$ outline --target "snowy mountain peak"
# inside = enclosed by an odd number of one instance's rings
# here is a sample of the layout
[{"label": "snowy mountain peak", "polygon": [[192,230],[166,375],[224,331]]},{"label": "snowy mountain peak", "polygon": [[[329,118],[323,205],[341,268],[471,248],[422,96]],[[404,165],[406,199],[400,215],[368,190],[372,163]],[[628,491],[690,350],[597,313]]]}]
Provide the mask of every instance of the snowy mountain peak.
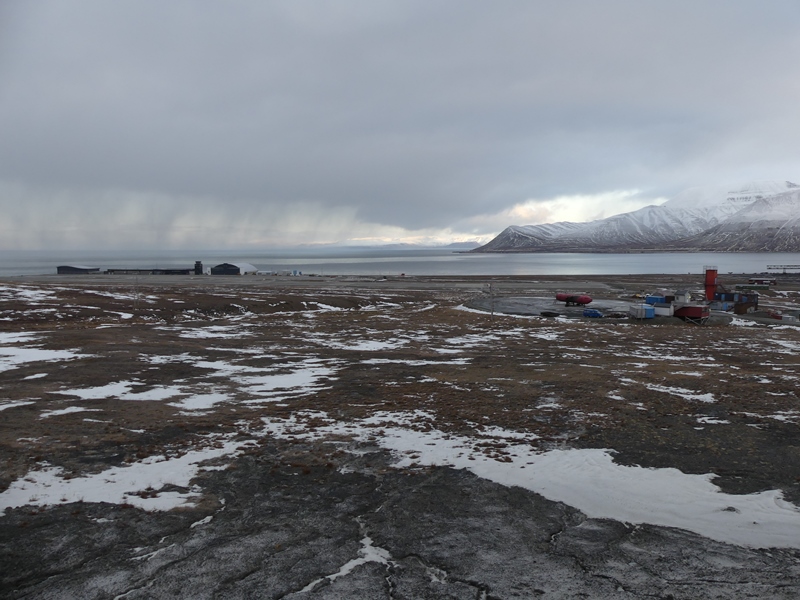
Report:
[{"label": "snowy mountain peak", "polygon": [[639,250],[711,249],[737,251],[800,251],[800,186],[788,181],[754,181],[742,184],[689,188],[660,206],[648,206],[638,210],[586,223],[557,223],[526,226],[511,226],[475,252],[550,252],[554,251],[581,252]]},{"label": "snowy mountain peak", "polygon": [[765,180],[749,182],[742,184],[732,184],[712,186],[693,187],[681,192],[663,205],[669,208],[677,208],[690,209],[719,207],[724,212],[737,211],[762,198],[782,193],[800,187],[796,184],[788,181],[779,181]]}]

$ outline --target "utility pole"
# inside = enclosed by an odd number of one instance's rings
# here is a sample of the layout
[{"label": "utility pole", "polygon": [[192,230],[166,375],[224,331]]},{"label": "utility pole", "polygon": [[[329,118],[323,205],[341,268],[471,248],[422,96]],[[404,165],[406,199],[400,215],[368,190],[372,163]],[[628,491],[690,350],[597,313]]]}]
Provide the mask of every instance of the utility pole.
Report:
[{"label": "utility pole", "polygon": [[495,308],[494,299],[494,294],[493,285],[490,281],[489,285],[490,301],[490,316],[492,323],[494,319],[494,306]]}]

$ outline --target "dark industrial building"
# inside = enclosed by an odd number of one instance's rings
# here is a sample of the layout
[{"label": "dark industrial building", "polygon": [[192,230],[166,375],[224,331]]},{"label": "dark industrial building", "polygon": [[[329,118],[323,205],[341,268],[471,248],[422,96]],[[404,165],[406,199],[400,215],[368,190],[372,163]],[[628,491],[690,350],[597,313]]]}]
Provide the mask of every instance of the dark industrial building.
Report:
[{"label": "dark industrial building", "polygon": [[112,274],[117,275],[121,274],[130,275],[190,275],[196,271],[192,268],[164,268],[142,269],[120,268],[107,269],[106,274]]},{"label": "dark industrial building", "polygon": [[[194,267],[184,268],[134,268],[124,267],[107,269],[102,273],[116,275],[203,275],[204,273],[202,261],[195,261]],[[99,267],[93,267],[77,265],[63,265],[57,267],[57,274],[76,274],[99,273],[101,272]],[[256,268],[251,265],[245,265],[253,268],[254,273]],[[251,272],[247,270],[245,272]]]},{"label": "dark industrial building", "polygon": [[222,263],[211,268],[211,275],[236,275],[253,274],[257,273],[257,268],[248,263]]},{"label": "dark industrial building", "polygon": [[57,274],[80,274],[99,273],[101,268],[97,267],[93,267],[77,265],[63,265],[57,267]]}]

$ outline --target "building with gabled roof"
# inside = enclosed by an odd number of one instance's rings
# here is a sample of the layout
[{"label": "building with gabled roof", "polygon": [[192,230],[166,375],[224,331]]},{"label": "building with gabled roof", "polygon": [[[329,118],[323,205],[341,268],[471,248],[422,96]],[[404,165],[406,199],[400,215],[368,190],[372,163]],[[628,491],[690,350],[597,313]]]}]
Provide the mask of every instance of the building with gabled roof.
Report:
[{"label": "building with gabled roof", "polygon": [[211,275],[238,275],[253,274],[257,273],[258,269],[250,263],[222,263],[211,268]]}]

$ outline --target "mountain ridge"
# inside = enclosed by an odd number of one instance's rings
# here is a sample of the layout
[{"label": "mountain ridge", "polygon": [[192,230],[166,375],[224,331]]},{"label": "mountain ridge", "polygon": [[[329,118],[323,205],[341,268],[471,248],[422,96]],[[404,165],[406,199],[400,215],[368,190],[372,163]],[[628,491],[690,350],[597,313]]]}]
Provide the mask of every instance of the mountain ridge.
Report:
[{"label": "mountain ridge", "polygon": [[789,181],[755,181],[737,185],[691,188],[680,193],[662,205],[650,205],[637,210],[585,223],[564,222],[524,226],[511,225],[487,243],[470,252],[564,252],[685,251],[800,252],[800,186]]}]

